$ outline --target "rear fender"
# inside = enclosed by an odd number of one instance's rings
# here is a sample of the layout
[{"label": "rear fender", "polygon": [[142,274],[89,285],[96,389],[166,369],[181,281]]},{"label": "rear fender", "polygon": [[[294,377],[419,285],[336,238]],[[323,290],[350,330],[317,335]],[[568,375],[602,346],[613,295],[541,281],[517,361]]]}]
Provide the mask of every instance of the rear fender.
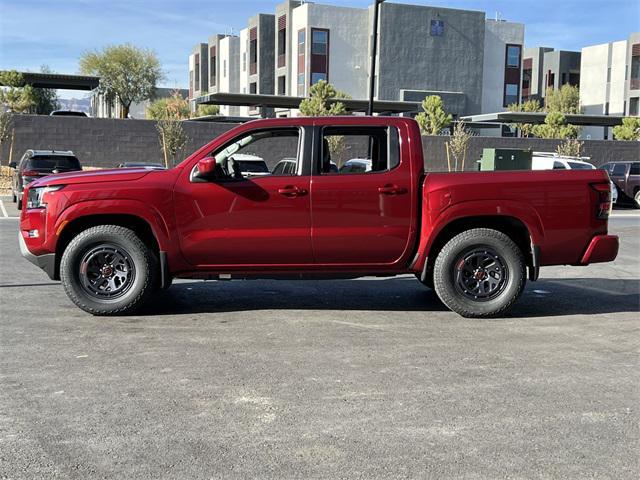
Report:
[{"label": "rear fender", "polygon": [[435,240],[445,227],[455,221],[465,219],[481,219],[481,217],[499,217],[512,218],[520,221],[527,228],[533,246],[540,246],[544,240],[544,230],[542,222],[537,212],[531,205],[521,202],[510,200],[478,200],[458,203],[439,211],[435,210],[424,209],[421,228],[421,236],[416,259],[411,269],[418,272],[422,270]]}]

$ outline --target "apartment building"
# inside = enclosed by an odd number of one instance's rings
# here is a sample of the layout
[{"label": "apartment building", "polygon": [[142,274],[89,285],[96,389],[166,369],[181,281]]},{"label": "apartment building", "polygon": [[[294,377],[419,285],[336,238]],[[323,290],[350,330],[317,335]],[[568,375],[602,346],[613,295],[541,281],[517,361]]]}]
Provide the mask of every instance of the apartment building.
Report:
[{"label": "apartment building", "polygon": [[192,50],[191,54],[189,56],[189,99],[195,98],[208,91],[209,83],[209,76],[208,72],[209,68],[208,53],[208,43],[198,43]]},{"label": "apartment building", "polygon": [[[634,32],[625,40],[586,47],[582,49],[581,58],[580,104],[585,114],[606,115],[622,115],[637,116],[640,112],[640,32]],[[583,130],[582,138],[607,139],[612,136],[607,128],[589,127]]]},{"label": "apartment building", "polygon": [[[420,101],[429,94],[442,95],[448,110],[457,116],[502,111],[509,104],[521,100],[521,61],[524,38],[524,24],[487,19],[484,12],[383,2],[380,6],[378,52],[374,98],[382,100]],[[259,14],[249,19],[247,27],[239,34],[237,93],[273,94],[304,97],[318,80],[326,80],[355,99],[368,98],[373,5],[367,8],[354,8],[289,0],[275,6],[275,15]],[[190,78],[195,79],[196,61],[190,59]],[[241,107],[240,114],[257,115],[259,111]],[[282,109],[271,113],[277,115],[296,114]],[[193,82],[191,98],[195,98],[197,91]]]},{"label": "apartment building", "polygon": [[[209,93],[228,92],[238,92],[240,87],[240,37],[231,35],[215,35],[209,39]],[[227,116],[235,116],[239,115],[239,107],[220,105],[220,114]]]},{"label": "apartment building", "polygon": [[523,62],[522,89],[522,101],[536,99],[543,103],[548,88],[558,89],[567,84],[579,86],[580,82],[580,70],[581,52],[556,50],[546,47],[532,47],[524,49]]}]

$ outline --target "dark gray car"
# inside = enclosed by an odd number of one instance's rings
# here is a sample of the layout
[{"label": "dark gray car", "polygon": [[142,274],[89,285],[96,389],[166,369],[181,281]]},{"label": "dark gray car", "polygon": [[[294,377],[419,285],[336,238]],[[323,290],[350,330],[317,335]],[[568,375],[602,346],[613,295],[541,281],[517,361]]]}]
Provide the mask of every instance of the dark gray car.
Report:
[{"label": "dark gray car", "polygon": [[608,172],[610,177],[615,184],[622,198],[620,200],[626,199],[633,202],[637,208],[640,208],[640,161],[620,161],[618,162],[611,162],[600,167]]},{"label": "dark gray car", "polygon": [[81,164],[71,151],[39,150],[27,150],[18,163],[12,162],[9,166],[15,169],[12,179],[12,196],[13,202],[17,202],[19,211],[22,207],[22,202],[23,190],[25,186],[39,178],[58,173],[83,170]]}]

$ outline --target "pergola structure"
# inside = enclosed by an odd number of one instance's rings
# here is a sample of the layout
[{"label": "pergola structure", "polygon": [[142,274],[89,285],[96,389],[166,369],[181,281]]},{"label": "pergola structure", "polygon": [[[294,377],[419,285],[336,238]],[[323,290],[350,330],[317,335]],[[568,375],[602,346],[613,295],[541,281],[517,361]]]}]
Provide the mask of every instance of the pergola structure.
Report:
[{"label": "pergola structure", "polygon": [[[263,116],[265,108],[297,109],[304,97],[266,94],[252,94],[230,93],[213,93],[199,97],[195,100],[196,104],[210,104],[234,106],[245,106],[257,108],[259,107],[263,108]],[[402,114],[417,113],[422,111],[421,102],[375,100],[373,106],[374,112],[381,114]],[[344,104],[348,112],[366,112],[368,107],[368,100],[347,99],[337,98],[328,100],[329,104],[338,101]]]},{"label": "pergola structure", "polygon": [[[545,112],[496,112],[498,113],[483,114],[460,117],[465,122],[472,122],[477,125],[484,123],[496,125],[496,123],[505,124],[515,123],[538,124],[543,124],[547,115]],[[568,124],[584,126],[611,127],[621,125],[623,116],[607,115],[571,114],[563,114]]]},{"label": "pergola structure", "polygon": [[[20,72],[24,79],[25,84],[30,85],[35,88],[59,89],[78,90],[93,90],[98,87],[100,78],[95,76],[74,75],[47,73]],[[1,81],[0,86],[2,86]]]}]

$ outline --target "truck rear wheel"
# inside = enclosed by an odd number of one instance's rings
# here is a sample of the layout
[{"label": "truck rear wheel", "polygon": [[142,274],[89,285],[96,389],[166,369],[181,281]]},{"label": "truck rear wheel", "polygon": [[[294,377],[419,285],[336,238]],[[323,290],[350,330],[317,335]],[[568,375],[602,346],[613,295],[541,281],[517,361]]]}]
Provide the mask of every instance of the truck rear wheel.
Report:
[{"label": "truck rear wheel", "polygon": [[443,303],[453,311],[465,317],[473,318],[498,316],[506,312],[520,296],[526,283],[526,266],[522,251],[505,233],[491,229],[479,228],[465,231],[452,238],[442,249],[437,256],[434,267],[434,283],[436,292]]},{"label": "truck rear wheel", "polygon": [[142,242],[135,232],[125,227],[114,225],[101,225],[84,230],[73,239],[64,251],[60,266],[61,280],[66,293],[73,303],[85,311],[97,315],[107,315],[128,314],[139,308],[158,287],[159,270],[158,261],[153,251]]}]

